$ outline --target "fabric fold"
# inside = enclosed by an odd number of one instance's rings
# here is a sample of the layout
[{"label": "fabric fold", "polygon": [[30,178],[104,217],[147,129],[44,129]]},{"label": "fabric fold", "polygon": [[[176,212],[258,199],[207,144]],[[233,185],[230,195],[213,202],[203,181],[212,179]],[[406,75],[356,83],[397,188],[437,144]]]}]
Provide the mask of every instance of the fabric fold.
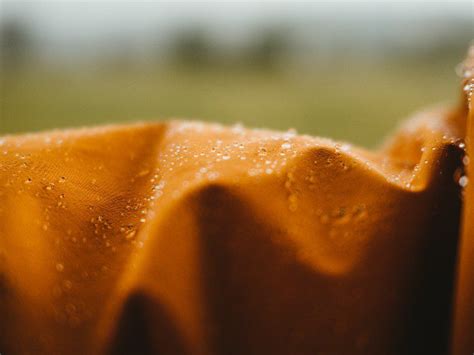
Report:
[{"label": "fabric fold", "polygon": [[[178,121],[102,127],[2,137],[0,141],[0,348],[7,354],[127,354],[137,352],[147,354],[313,354],[317,353],[354,354],[447,353],[451,335],[459,355],[472,344],[469,291],[472,279],[470,270],[471,190],[465,190],[463,246],[458,250],[461,214],[464,149],[465,114],[464,110],[440,108],[420,113],[411,119],[377,151],[369,151],[343,142],[283,132]],[[455,332],[451,333],[456,260],[459,253],[460,276],[457,280]]]},{"label": "fabric fold", "polygon": [[[474,44],[470,49],[466,60],[461,67],[461,74],[463,78],[462,84],[461,101],[461,108],[466,119],[465,123],[466,129],[466,146],[467,154],[463,160],[463,180],[459,180],[465,188],[463,192],[462,234],[459,246],[459,252],[457,264],[455,306],[452,336],[452,353],[455,355],[473,352],[474,346],[474,192],[472,180],[474,175],[473,163],[469,161],[474,155],[474,110],[473,106],[474,80]],[[472,179],[469,184],[468,179]]]}]

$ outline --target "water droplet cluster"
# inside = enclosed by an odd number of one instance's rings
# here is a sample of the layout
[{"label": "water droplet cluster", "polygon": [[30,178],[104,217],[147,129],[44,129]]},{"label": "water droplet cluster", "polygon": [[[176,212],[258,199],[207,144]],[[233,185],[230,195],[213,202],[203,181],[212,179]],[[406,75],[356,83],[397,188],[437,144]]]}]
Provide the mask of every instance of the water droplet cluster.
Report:
[{"label": "water droplet cluster", "polygon": [[463,90],[466,96],[469,109],[471,109],[471,103],[474,90],[474,44],[470,46],[466,60],[458,66],[457,70],[458,74],[461,78],[465,79]]}]

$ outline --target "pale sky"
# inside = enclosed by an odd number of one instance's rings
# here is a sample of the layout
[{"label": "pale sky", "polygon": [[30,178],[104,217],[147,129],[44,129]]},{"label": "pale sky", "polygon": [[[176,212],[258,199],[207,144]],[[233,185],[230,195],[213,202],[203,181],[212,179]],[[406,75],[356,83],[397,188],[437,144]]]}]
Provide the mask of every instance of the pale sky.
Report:
[{"label": "pale sky", "polygon": [[465,25],[473,22],[473,1],[447,1],[441,2],[420,0],[402,1],[334,1],[323,2],[309,1],[305,2],[291,1],[211,1],[207,2],[193,1],[148,1],[144,2],[107,0],[96,1],[44,1],[0,0],[1,18],[17,18],[30,28],[42,47],[54,49],[56,55],[98,47],[103,43],[126,41],[134,43],[136,47],[145,47],[152,41],[156,43],[167,38],[177,30],[196,25],[204,26],[219,43],[236,43],[251,36],[255,28],[271,25],[288,26],[306,40],[317,42],[321,45],[335,43],[341,40],[354,41],[376,46],[385,41],[422,42],[443,34],[444,28],[460,23]]}]

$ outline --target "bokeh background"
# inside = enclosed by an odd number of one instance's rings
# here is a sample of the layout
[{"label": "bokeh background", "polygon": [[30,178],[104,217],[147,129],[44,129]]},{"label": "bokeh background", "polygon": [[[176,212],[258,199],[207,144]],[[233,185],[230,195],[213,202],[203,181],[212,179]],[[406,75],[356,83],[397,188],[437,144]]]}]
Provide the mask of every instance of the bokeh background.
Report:
[{"label": "bokeh background", "polygon": [[455,72],[456,66],[462,59],[473,34],[473,3],[469,1],[353,2],[214,2],[22,1],[0,0],[0,134],[118,122],[180,118],[222,122],[228,124],[239,122],[247,126],[280,129],[296,128],[297,132],[346,140],[369,147],[376,145],[399,122],[414,111],[433,104],[456,102],[459,82]]}]

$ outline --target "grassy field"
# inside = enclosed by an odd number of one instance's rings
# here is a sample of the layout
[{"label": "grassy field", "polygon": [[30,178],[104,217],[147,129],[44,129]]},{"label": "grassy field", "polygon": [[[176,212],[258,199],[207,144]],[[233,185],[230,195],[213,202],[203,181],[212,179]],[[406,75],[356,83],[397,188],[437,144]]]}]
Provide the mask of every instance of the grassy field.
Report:
[{"label": "grassy field", "polygon": [[453,69],[456,63],[439,66],[400,65],[372,66],[355,64],[350,67],[342,65],[310,71],[301,69],[284,72],[261,72],[249,70],[209,70],[197,72],[181,70],[145,70],[90,69],[72,72],[65,70],[26,70],[1,76],[1,102],[0,133],[4,134],[66,127],[141,120],[161,120],[169,118],[180,118],[222,122],[228,124],[239,122],[251,127],[265,127],[284,130],[294,127],[298,132],[347,140],[369,147],[376,145],[401,120],[416,110],[433,104],[455,101],[458,90],[458,82]]}]

